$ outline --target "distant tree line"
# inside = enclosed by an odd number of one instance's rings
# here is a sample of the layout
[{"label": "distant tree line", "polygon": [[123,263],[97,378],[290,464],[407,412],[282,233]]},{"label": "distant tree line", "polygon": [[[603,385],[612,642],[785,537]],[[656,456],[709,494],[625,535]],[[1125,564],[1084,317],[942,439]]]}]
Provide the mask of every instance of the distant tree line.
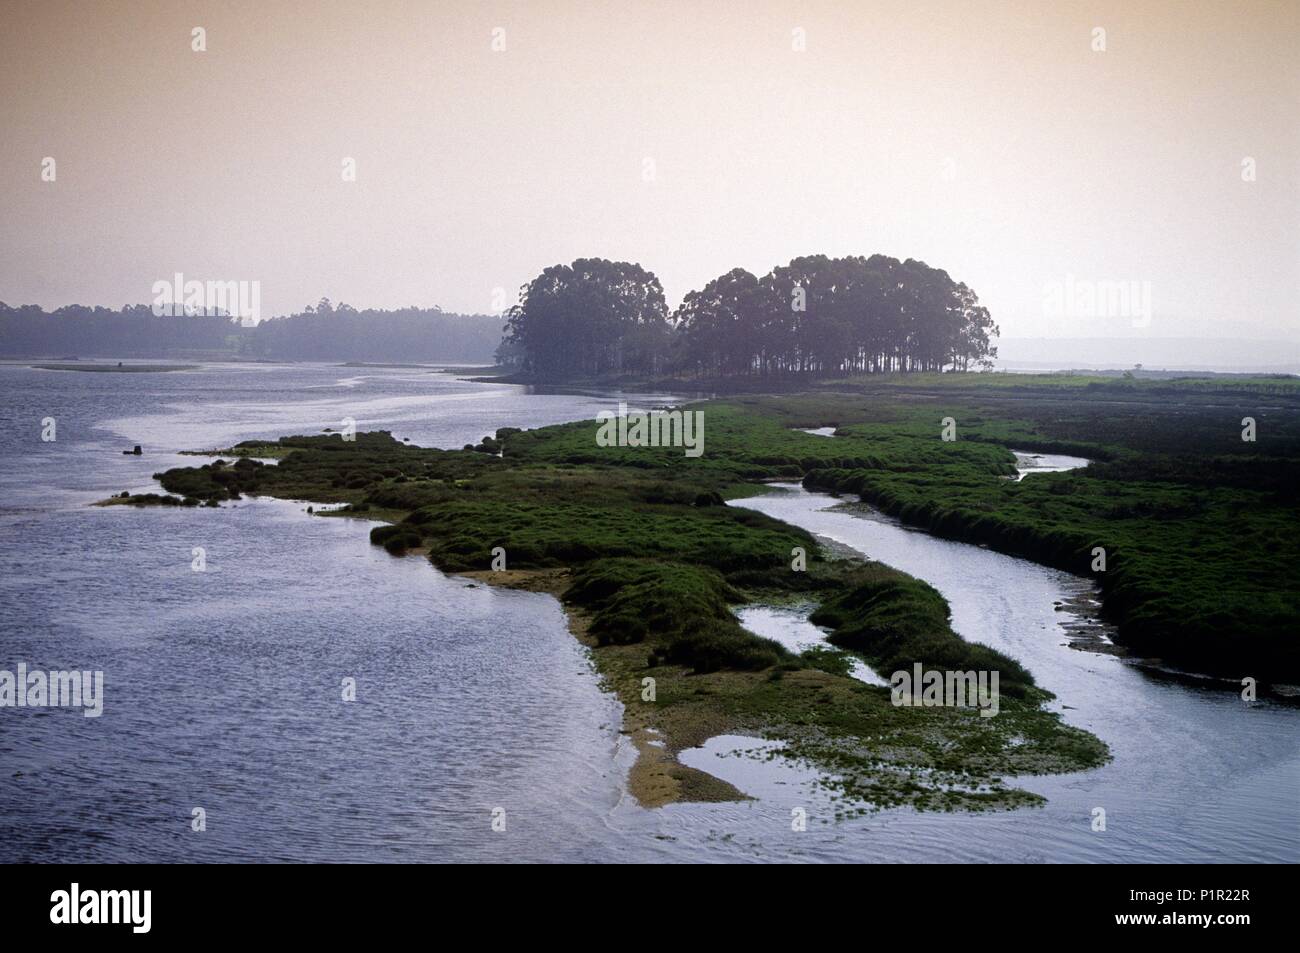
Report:
[{"label": "distant tree line", "polygon": [[502,335],[503,319],[494,316],[452,314],[436,308],[406,308],[395,310],[359,310],[325,300],[292,315],[268,319],[247,328],[225,314],[155,315],[148,304],[115,309],[71,305],[49,312],[33,305],[14,308],[0,302],[0,353],[9,356],[154,358],[184,356],[213,359],[232,358],[296,361],[447,362],[488,363]]},{"label": "distant tree line", "polygon": [[252,355],[267,359],[414,362],[460,361],[489,364],[503,330],[503,320],[500,316],[456,314],[433,308],[409,307],[395,310],[355,309],[341,302],[336,308],[325,298],[314,307],[309,306],[303,312],[262,322],[253,328]]},{"label": "distant tree line", "polygon": [[963,370],[992,362],[998,330],[972,289],[924,263],[884,256],[833,258],[822,255],[798,258],[759,277],[737,267],[690,294],[670,313],[658,278],[638,264],[590,258],[548,268],[521,289],[518,302],[503,318],[446,313],[438,309],[359,310],[324,299],[296,314],[269,319],[249,328],[223,314],[155,315],[147,304],[114,309],[71,305],[49,312],[31,305],[14,308],[0,302],[0,354],[11,356],[86,357],[175,357],[387,362],[486,361],[493,357],[535,379],[557,381],[622,375],[732,377],[836,376],[886,371]]},{"label": "distant tree line", "polygon": [[972,289],[922,262],[884,256],[833,258],[820,255],[797,258],[760,278],[738,267],[688,294],[676,311],[669,313],[659,279],[639,265],[591,258],[549,268],[521,289],[519,301],[509,312],[498,360],[541,380],[562,380],[628,373],[712,377],[836,376],[876,372],[961,370],[989,365],[997,353],[991,342],[999,332]]}]

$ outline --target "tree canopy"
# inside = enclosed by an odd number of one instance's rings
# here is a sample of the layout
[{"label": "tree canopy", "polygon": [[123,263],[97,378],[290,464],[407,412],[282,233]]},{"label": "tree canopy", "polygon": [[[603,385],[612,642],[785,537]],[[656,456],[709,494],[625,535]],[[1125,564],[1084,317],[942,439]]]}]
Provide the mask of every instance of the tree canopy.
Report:
[{"label": "tree canopy", "polygon": [[512,348],[524,370],[541,380],[559,380],[633,371],[657,373],[663,370],[671,333],[665,296],[657,278],[639,265],[593,258],[548,268],[521,289],[519,303],[508,311],[503,356]]},{"label": "tree canopy", "polygon": [[823,377],[889,371],[967,370],[973,363],[987,366],[997,354],[991,342],[999,331],[971,288],[921,261],[884,256],[832,258],[821,255],[799,257],[759,278],[738,267],[687,294],[678,309],[668,317],[659,280],[639,265],[588,258],[549,268],[521,290],[519,303],[511,310],[499,356],[541,380],[593,377],[620,372],[689,374],[706,377],[814,375]]}]

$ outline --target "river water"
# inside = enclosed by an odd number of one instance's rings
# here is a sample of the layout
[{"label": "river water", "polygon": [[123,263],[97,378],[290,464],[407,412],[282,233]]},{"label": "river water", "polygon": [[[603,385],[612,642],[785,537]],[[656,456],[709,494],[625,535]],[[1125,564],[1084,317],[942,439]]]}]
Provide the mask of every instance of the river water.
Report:
[{"label": "river water", "polygon": [[[1071,648],[1080,628],[1093,628],[1068,606],[1096,599],[1096,591],[1088,580],[975,546],[934,538],[863,506],[843,507],[838,499],[785,484],[766,495],[737,501],[929,582],[949,600],[954,630],[968,640],[986,643],[1025,663],[1040,685],[1058,695],[1051,708],[1109,743],[1115,759],[1103,768],[1071,775],[1019,779],[1019,785],[1047,796],[1047,807],[992,817],[950,817],[890,811],[876,819],[883,833],[912,840],[917,850],[935,860],[947,848],[972,859],[1159,862],[1210,861],[1295,861],[1300,859],[1300,709],[1274,700],[1245,703],[1233,684],[1169,677],[1113,655]],[[1054,457],[1035,470],[1051,472],[1085,462]],[[1106,831],[1093,831],[1093,810],[1105,810]]]},{"label": "river water", "polygon": [[[0,364],[0,668],[103,670],[105,711],[99,719],[58,708],[0,709],[0,861],[438,860],[853,860],[1298,859],[1296,712],[1267,702],[1247,707],[1231,693],[1152,678],[1114,659],[1065,649],[1053,603],[1080,583],[1048,569],[901,529],[888,521],[823,509],[834,501],[790,487],[747,502],[928,579],[949,596],[959,632],[1014,652],[1069,706],[1067,716],[1101,734],[1117,752],[1114,765],[1081,775],[1024,782],[1049,796],[1049,807],[994,816],[923,815],[899,810],[835,824],[802,766],[736,755],[763,742],[719,738],[683,757],[738,783],[755,801],[642,810],[625,793],[632,748],[618,733],[620,705],[606,693],[550,596],[479,587],[368,545],[369,522],[308,515],[305,504],[256,498],[203,510],[95,508],[87,504],[121,490],[156,490],[152,472],[197,461],[176,452],[340,426],[345,416],[427,446],[458,447],[504,426],[535,426],[595,416],[622,396],[634,407],[667,401],[667,395],[553,395],[412,369],[210,364],[191,371],[141,374],[58,372]],[[1109,830],[1091,833],[1088,810],[1105,805]],[[809,811],[808,831],[791,831],[793,807]],[[340,685],[355,678],[356,701],[343,702]],[[46,417],[56,420],[56,440],[40,440]],[[206,571],[192,570],[194,547],[205,549]]]}]

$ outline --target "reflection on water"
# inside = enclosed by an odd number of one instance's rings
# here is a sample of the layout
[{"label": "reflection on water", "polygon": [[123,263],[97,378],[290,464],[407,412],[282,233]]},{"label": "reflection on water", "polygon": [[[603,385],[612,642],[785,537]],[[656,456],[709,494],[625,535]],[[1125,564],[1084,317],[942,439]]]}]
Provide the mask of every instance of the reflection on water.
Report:
[{"label": "reflection on water", "polygon": [[[774,640],[795,654],[800,654],[810,648],[820,647],[833,648],[826,640],[827,630],[810,622],[807,617],[812,607],[806,606],[801,609],[755,605],[745,606],[735,611],[742,626],[757,635]],[[871,685],[888,686],[889,682],[877,674],[859,657],[851,656],[850,676]]]},{"label": "reflection on water", "polygon": [[1062,472],[1087,466],[1091,462],[1084,458],[1058,454],[1034,453],[1030,451],[1012,450],[1016,458],[1017,482],[1032,474]]}]

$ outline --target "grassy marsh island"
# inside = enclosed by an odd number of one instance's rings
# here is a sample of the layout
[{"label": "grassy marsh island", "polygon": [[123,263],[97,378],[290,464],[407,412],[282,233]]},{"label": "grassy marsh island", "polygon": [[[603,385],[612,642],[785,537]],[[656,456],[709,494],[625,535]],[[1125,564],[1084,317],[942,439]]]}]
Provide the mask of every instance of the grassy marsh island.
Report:
[{"label": "grassy marsh island", "polygon": [[[938,419],[905,388],[886,399],[847,393],[742,398],[691,405],[707,415],[707,451],[691,459],[678,448],[598,446],[594,420],[521,432],[507,427],[476,448],[448,451],[411,447],[385,432],[299,437],[240,445],[251,456],[159,473],[163,488],[182,497],[214,503],[252,493],[344,505],[339,513],[389,521],[371,531],[372,541],[394,553],[421,552],[441,569],[496,584],[548,591],[565,601],[576,633],[590,647],[598,669],[625,705],[625,727],[645,754],[633,771],[632,790],[643,803],[738,797],[739,791],[676,762],[676,753],[721,733],[754,733],[786,742],[785,754],[820,766],[844,800],[844,811],[904,804],[924,809],[1007,808],[1039,800],[1003,780],[1008,775],[1075,771],[1098,765],[1108,757],[1103,741],[1063,722],[1040,704],[1049,697],[1017,662],[985,646],[964,642],[950,629],[946,601],[927,584],[874,562],[831,558],[806,532],[757,513],[724,505],[724,499],[761,491],[765,480],[821,480],[834,473],[921,474],[958,466],[969,483],[1000,489],[1013,486],[1014,456],[992,440],[939,441]],[[1001,711],[991,719],[970,708],[895,708],[887,690],[849,678],[846,652],[857,654],[885,675],[899,669],[1000,671]],[[793,601],[818,605],[812,620],[829,628],[835,650],[795,654],[740,627],[732,606]],[[833,425],[846,435],[829,439],[794,428]],[[504,548],[508,572],[492,572],[494,548]],[[1042,474],[1020,485],[1077,478],[1071,474]],[[1033,450],[1023,421],[1011,444]],[[794,549],[807,552],[806,572],[791,569]],[[1095,457],[1097,447],[1077,441],[1070,448]],[[643,700],[647,677],[654,679],[654,701]],[[277,466],[252,458],[285,454]]]},{"label": "grassy marsh island", "polygon": [[[476,447],[447,451],[412,447],[384,432],[300,437],[240,444],[236,458],[157,475],[168,492],[210,504],[252,493],[346,505],[334,512],[387,520],[370,538],[393,553],[420,552],[441,569],[497,584],[551,592],[567,605],[575,634],[590,647],[599,671],[625,705],[625,727],[643,752],[632,776],[632,791],[644,804],[739,797],[729,785],[677,763],[675,753],[722,733],[754,733],[785,742],[784,754],[821,767],[848,812],[896,805],[961,810],[1016,807],[1039,799],[1003,780],[1007,775],[1076,771],[1101,764],[1109,757],[1104,743],[1041,707],[1048,696],[1018,662],[952,632],[946,600],[925,583],[875,562],[836,558],[802,529],[724,503],[778,479],[860,496],[910,524],[1097,578],[1124,642],[1136,651],[1197,669],[1272,682],[1296,678],[1295,649],[1285,622],[1298,614],[1295,473],[1300,452],[1300,390],[1287,380],[1144,382],[986,374],[894,377],[797,394],[740,396],[690,405],[707,420],[706,453],[692,459],[678,447],[599,446],[595,420],[522,431],[506,427]],[[969,707],[895,708],[888,690],[846,677],[853,652],[887,677],[896,670],[995,670],[1001,674],[1001,711],[988,719]],[[830,629],[831,649],[797,655],[740,627],[733,606],[794,601],[817,605],[811,620]],[[1011,448],[1080,455],[1096,462],[1081,471],[1039,474],[1017,483]],[[1256,442],[1240,439],[1243,415],[1260,423]],[[505,549],[507,572],[492,572],[494,548]],[[944,417],[954,418],[957,440],[940,439]],[[1106,571],[1092,571],[1097,545],[1107,549]],[[791,569],[797,547],[808,554],[805,572]],[[654,678],[654,701],[643,700],[647,678]],[[802,432],[834,426],[834,438]],[[252,458],[281,456],[276,466]]]}]

